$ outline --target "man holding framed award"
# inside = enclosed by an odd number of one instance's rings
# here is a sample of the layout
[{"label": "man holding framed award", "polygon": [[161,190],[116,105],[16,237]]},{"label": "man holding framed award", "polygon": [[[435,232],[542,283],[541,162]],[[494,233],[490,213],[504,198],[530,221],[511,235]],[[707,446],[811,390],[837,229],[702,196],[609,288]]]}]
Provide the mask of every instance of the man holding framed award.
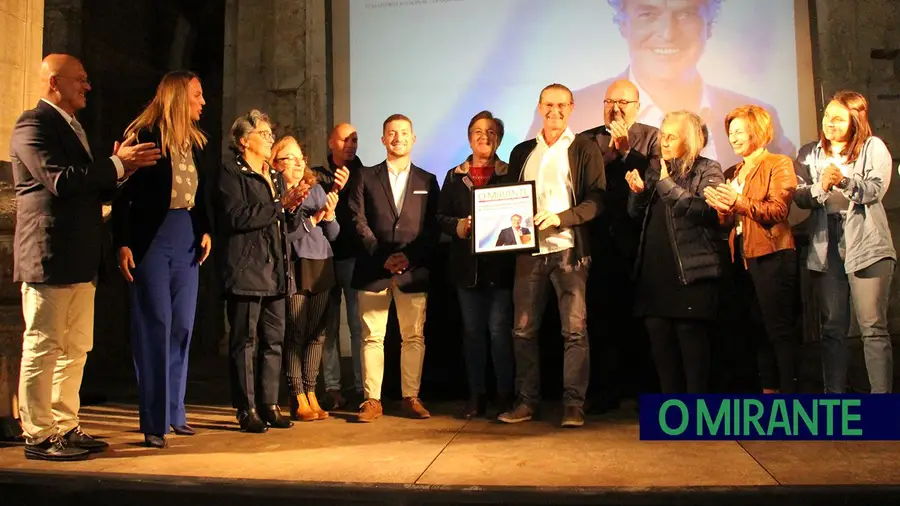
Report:
[{"label": "man holding framed award", "polygon": [[[502,188],[485,189],[485,193],[507,190],[510,195],[494,195],[499,199],[525,199],[529,188],[533,192],[530,197],[535,213],[529,217],[533,223],[533,253],[518,255],[513,293],[514,313],[514,345],[518,399],[513,408],[497,417],[501,422],[514,423],[532,420],[540,401],[539,331],[550,285],[554,288],[559,309],[564,346],[563,413],[561,426],[580,427],[584,422],[584,401],[589,380],[590,364],[585,297],[590,258],[590,231],[586,225],[602,211],[606,185],[603,155],[593,138],[573,134],[567,123],[575,104],[571,90],[560,84],[551,84],[541,91],[538,106],[542,120],[542,129],[537,138],[520,143],[510,152],[509,173],[518,175],[519,183]],[[476,193],[475,230],[478,239],[478,197]],[[517,244],[520,249],[529,247]]]}]

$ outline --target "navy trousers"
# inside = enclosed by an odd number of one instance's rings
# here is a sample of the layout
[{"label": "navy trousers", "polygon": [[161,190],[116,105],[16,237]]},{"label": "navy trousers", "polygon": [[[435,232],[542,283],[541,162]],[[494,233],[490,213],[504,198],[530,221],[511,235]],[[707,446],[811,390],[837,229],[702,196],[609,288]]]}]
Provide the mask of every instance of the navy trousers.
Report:
[{"label": "navy trousers", "polygon": [[197,304],[199,271],[193,228],[188,210],[170,210],[143,258],[133,271],[134,282],[131,287],[131,333],[134,364],[138,380],[140,431],[146,434],[167,434],[171,425],[182,425],[186,423],[184,402],[188,364],[188,355]]}]

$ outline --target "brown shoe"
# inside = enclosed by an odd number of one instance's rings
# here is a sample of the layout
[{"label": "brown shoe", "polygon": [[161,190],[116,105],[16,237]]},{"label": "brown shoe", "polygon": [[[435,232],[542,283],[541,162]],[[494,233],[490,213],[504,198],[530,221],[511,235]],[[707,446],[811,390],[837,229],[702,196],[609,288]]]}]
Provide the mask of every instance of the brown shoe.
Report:
[{"label": "brown shoe", "polygon": [[319,419],[319,414],[310,407],[306,394],[298,394],[291,397],[291,418],[300,421],[311,421]]},{"label": "brown shoe", "polygon": [[430,417],[430,413],[425,408],[420,399],[416,397],[407,397],[403,399],[403,410],[407,416],[407,417],[415,419],[426,419]]},{"label": "brown shoe", "polygon": [[357,421],[365,423],[374,421],[376,419],[382,416],[383,410],[380,400],[372,399],[368,399],[360,405]]},{"label": "brown shoe", "polygon": [[321,408],[314,392],[310,392],[306,394],[309,405],[312,411],[316,413],[319,420],[325,419],[329,417],[329,413]]}]

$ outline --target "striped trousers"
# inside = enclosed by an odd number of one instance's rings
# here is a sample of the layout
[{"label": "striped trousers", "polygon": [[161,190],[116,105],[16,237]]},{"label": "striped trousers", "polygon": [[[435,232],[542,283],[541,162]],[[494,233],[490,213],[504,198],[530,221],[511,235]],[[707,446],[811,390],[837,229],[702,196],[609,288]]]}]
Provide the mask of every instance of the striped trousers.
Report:
[{"label": "striped trousers", "polygon": [[296,395],[315,391],[316,382],[322,360],[330,290],[319,293],[310,295],[296,294],[289,298],[284,353],[284,369],[292,395]]}]

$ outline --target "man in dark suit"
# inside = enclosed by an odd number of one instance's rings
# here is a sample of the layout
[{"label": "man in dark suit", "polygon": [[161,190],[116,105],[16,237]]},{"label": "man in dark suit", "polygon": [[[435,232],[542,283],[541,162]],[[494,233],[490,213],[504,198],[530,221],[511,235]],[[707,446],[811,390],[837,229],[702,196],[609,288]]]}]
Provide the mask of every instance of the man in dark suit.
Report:
[{"label": "man in dark suit", "polygon": [[384,120],[382,141],[387,151],[386,160],[377,166],[359,171],[358,177],[352,178],[348,189],[349,205],[353,224],[362,246],[354,268],[352,285],[358,292],[359,309],[362,321],[362,372],[366,401],[360,406],[358,418],[360,422],[371,422],[382,415],[381,392],[384,364],[384,340],[391,301],[396,305],[401,337],[401,384],[404,414],[412,418],[426,418],[430,416],[418,397],[425,349],[423,332],[424,328],[429,276],[426,260],[439,239],[439,231],[436,219],[439,189],[435,176],[412,164],[410,160],[410,152],[416,140],[410,119],[396,113]]},{"label": "man in dark suit", "polygon": [[138,168],[155,164],[161,153],[151,144],[136,144],[133,138],[115,146],[112,157],[95,157],[75,113],[86,106],[86,95],[91,87],[81,62],[69,55],[53,54],[44,58],[40,71],[42,98],[34,109],[24,112],[16,122],[10,143],[10,153],[17,200],[17,220],[14,250],[14,280],[22,282],[22,298],[25,327],[19,386],[20,413],[26,444],[24,452],[27,458],[49,460],[77,460],[86,458],[88,453],[105,449],[108,445],[84,433],[79,426],[79,392],[88,350],[92,349],[95,283],[101,261],[102,204],[110,200],[118,183]]},{"label": "man in dark suit", "polygon": [[642,322],[631,316],[633,295],[631,277],[641,231],[641,222],[628,216],[627,203],[630,191],[625,178],[627,172],[637,170],[642,177],[651,166],[659,171],[660,153],[657,128],[636,122],[641,107],[639,90],[631,81],[622,80],[612,83],[606,91],[603,107],[604,124],[582,132],[595,140],[603,154],[607,179],[604,213],[594,220],[592,233],[594,261],[588,287],[592,309],[590,315],[592,362],[599,365],[592,368],[590,387],[592,400],[588,413],[602,413],[617,407],[621,396],[635,395],[653,388],[655,373],[650,357],[648,340]]},{"label": "man in dark suit", "polygon": [[512,226],[501,230],[496,243],[495,246],[511,246],[519,244],[531,244],[531,234],[530,230],[521,226],[522,217],[515,213],[511,218]]},{"label": "man in dark suit", "polygon": [[[775,109],[755,98],[707,84],[699,73],[697,65],[704,52],[722,0],[607,0],[616,13],[614,20],[628,45],[632,64],[618,76],[575,91],[574,98],[579,107],[572,114],[569,125],[576,132],[591,128],[598,123],[606,91],[614,81],[626,79],[636,84],[640,91],[640,113],[635,121],[659,128],[665,112],[687,109],[700,115],[709,126],[710,140],[700,155],[718,161],[724,169],[741,161],[730,146],[724,126],[724,119],[729,112],[742,105],[755,104],[765,108],[772,115],[775,128],[774,140],[769,146],[770,151],[794,157],[796,147],[784,134]],[[536,115],[529,134],[534,135],[539,131],[541,118]],[[754,77],[748,73],[747,79]]]}]

